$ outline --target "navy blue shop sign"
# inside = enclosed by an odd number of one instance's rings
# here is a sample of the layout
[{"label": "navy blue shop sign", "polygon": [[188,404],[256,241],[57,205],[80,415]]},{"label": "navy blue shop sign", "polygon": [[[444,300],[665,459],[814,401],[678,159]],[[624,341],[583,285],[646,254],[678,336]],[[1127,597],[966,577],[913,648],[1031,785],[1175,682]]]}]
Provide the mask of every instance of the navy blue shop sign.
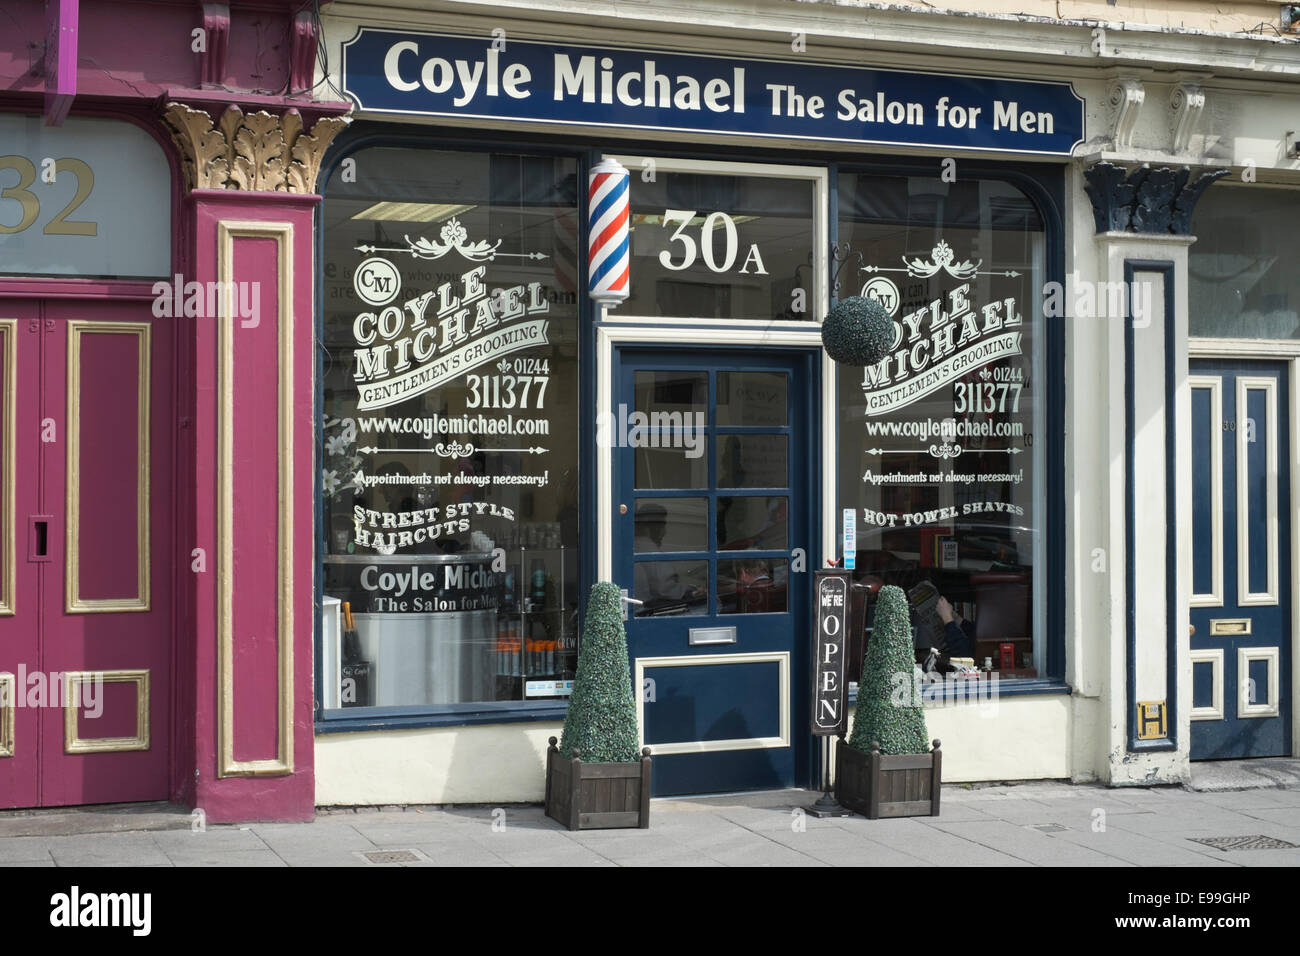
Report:
[{"label": "navy blue shop sign", "polygon": [[361,28],[343,47],[342,88],[360,111],[813,140],[991,150],[1066,156],[1084,139],[1084,104],[1069,84],[894,71],[790,61],[730,58],[618,48],[560,45],[512,39],[495,43],[490,38]]}]

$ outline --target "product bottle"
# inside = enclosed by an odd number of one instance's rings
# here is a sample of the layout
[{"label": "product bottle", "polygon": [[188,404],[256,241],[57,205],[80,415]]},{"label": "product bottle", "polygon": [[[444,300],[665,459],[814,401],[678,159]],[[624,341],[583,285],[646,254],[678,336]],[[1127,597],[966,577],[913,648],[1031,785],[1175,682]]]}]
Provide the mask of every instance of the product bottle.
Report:
[{"label": "product bottle", "polygon": [[545,595],[546,573],[541,559],[534,559],[531,575],[531,592],[532,610],[540,611],[545,608]]}]

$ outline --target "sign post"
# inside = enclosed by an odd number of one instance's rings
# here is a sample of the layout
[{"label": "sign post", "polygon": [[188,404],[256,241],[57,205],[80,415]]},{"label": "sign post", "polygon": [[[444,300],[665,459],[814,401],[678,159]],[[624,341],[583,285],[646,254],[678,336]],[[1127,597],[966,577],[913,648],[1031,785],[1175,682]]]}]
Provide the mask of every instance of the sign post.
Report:
[{"label": "sign post", "polygon": [[823,796],[807,811],[817,817],[847,815],[848,811],[838,805],[833,797],[830,761],[831,742],[844,734],[847,702],[845,674],[850,615],[850,574],[837,568],[814,571],[814,600],[813,675],[811,728],[813,736],[822,737]]}]

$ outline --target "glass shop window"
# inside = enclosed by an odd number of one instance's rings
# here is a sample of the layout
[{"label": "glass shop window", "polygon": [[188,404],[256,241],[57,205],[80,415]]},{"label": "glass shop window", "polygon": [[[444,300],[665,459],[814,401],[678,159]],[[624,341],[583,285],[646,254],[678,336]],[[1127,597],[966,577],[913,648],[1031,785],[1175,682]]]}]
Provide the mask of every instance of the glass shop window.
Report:
[{"label": "glass shop window", "polygon": [[1189,334],[1198,337],[1300,340],[1300,275],[1290,243],[1300,211],[1300,190],[1220,183],[1210,188],[1200,199],[1193,216],[1193,233],[1198,239],[1189,249]]},{"label": "glass shop window", "polygon": [[1032,201],[1014,187],[1001,181],[973,179],[947,184],[936,178],[839,173],[839,294],[876,298],[891,315],[893,340],[884,358],[865,369],[838,365],[838,507],[853,510],[857,528],[855,581],[874,591],[883,585],[899,585],[909,595],[918,663],[938,649],[935,670],[951,676],[951,668],[997,672],[1000,679],[1040,676],[1045,666],[1042,505],[1044,463],[1041,440],[1045,401],[1040,290],[1044,281],[1044,226]]},{"label": "glass shop window", "polygon": [[426,709],[448,705],[563,697],[576,667],[578,583],[578,254],[577,163],[571,158],[375,147],[354,152],[355,176],[331,176],[323,205],[324,339],[322,482],[325,708],[378,706]]},{"label": "glass shop window", "polygon": [[630,172],[630,298],[610,313],[615,316],[808,321],[820,318],[824,285],[820,237],[825,234],[823,213],[826,179],[825,170],[643,157],[618,157]]}]

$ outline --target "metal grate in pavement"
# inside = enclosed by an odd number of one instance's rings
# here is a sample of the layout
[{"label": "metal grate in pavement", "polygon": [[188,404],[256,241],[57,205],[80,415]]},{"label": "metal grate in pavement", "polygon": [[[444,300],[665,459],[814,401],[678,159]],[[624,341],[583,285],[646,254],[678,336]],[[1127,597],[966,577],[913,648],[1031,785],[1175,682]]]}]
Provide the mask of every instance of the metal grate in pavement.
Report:
[{"label": "metal grate in pavement", "polygon": [[401,850],[386,850],[365,852],[361,855],[371,863],[376,865],[419,862],[421,858],[411,851],[403,849]]},{"label": "metal grate in pavement", "polygon": [[1188,838],[1192,841],[1225,851],[1236,850],[1274,849],[1297,848],[1296,844],[1275,838],[1261,835],[1249,835],[1245,836],[1223,836],[1203,838]]}]

